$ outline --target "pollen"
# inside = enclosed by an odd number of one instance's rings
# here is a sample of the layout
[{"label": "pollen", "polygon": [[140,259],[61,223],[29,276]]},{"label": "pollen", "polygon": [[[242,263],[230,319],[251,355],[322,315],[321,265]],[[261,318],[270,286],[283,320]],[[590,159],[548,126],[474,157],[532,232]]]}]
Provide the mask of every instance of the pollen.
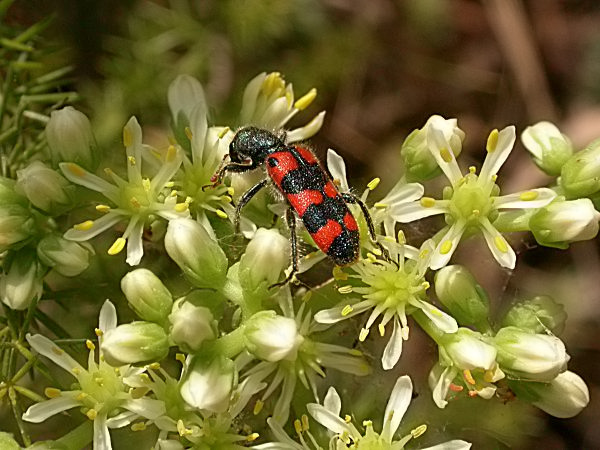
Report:
[{"label": "pollen", "polygon": [[104,332],[99,328],[95,328],[94,333],[95,331],[96,336],[100,337],[103,336]]},{"label": "pollen", "polygon": [[184,354],[182,353],[177,353],[175,357],[176,360],[183,364],[184,364],[186,359]]},{"label": "pollen", "polygon": [[188,208],[188,203],[184,202],[180,203],[177,203],[174,207],[174,209],[175,211],[180,213],[186,211]]},{"label": "pollen", "polygon": [[191,141],[193,137],[193,134],[190,128],[191,127],[185,127],[184,132],[187,138]]},{"label": "pollen", "polygon": [[75,176],[77,177],[81,177],[85,176],[86,173],[84,169],[83,169],[78,165],[74,163],[67,163],[65,168]]},{"label": "pollen", "polygon": [[471,174],[475,174],[476,172],[476,167],[474,166],[470,166],[469,169],[468,169]]},{"label": "pollen", "polygon": [[255,432],[250,434],[246,437],[246,441],[248,442],[252,442],[259,438],[260,434]]},{"label": "pollen", "polygon": [[95,209],[99,212],[104,213],[105,213],[109,212],[111,208],[107,205],[101,204],[100,205],[96,205]]},{"label": "pollen", "polygon": [[412,430],[411,430],[410,434],[411,434],[413,438],[417,438],[424,434],[425,433],[427,429],[427,425],[425,424],[423,424],[419,426]]},{"label": "pollen", "polygon": [[444,254],[448,254],[452,249],[453,245],[452,241],[448,240],[445,240],[440,247],[440,253],[446,255]]},{"label": "pollen", "polygon": [[520,199],[524,201],[532,201],[538,198],[539,197],[539,193],[534,191],[525,191],[527,192],[522,192],[519,196]]},{"label": "pollen", "polygon": [[85,221],[80,223],[73,226],[73,230],[74,229],[78,231],[87,231],[91,229],[94,224],[94,221],[92,220],[87,220]]},{"label": "pollen", "polygon": [[498,143],[499,133],[498,129],[493,129],[495,130],[492,130],[488,138],[486,145],[486,150],[490,153],[494,152],[496,149]]},{"label": "pollen", "polygon": [[380,183],[380,178],[376,177],[367,184],[367,186],[372,192]]},{"label": "pollen", "polygon": [[444,147],[440,149],[439,153],[442,158],[446,163],[450,163],[451,162],[453,158],[453,154],[445,147]]},{"label": "pollen", "polygon": [[46,387],[48,388],[45,388],[44,393],[46,396],[46,397],[50,398],[50,399],[59,397],[61,395],[61,391],[59,389],[50,387]]},{"label": "pollen", "polygon": [[490,383],[494,381],[494,375],[492,371],[490,370],[486,370],[484,373],[484,381]]},{"label": "pollen", "polygon": [[128,156],[127,159],[129,163],[133,166],[137,165],[136,164],[136,158],[133,156]]},{"label": "pollen", "polygon": [[294,108],[299,110],[303,110],[306,108],[313,102],[317,95],[317,90],[314,88],[312,88],[303,96],[294,103]]},{"label": "pollen", "polygon": [[125,127],[123,130],[123,143],[125,147],[129,147],[132,145],[133,141],[131,133],[129,129],[130,128]]},{"label": "pollen", "polygon": [[143,422],[138,422],[131,425],[131,430],[134,431],[142,431],[146,429],[146,424]]},{"label": "pollen", "polygon": [[217,217],[218,216],[223,219],[227,219],[228,217],[227,213],[224,211],[220,209],[216,210]]},{"label": "pollen", "polygon": [[497,249],[503,253],[507,253],[508,251],[508,246],[506,242],[503,237],[497,235],[494,239],[494,243]]},{"label": "pollen", "polygon": [[348,294],[353,292],[353,290],[352,286],[348,285],[346,285],[341,287],[340,287],[337,289],[340,294]]},{"label": "pollen", "polygon": [[463,377],[467,383],[468,383],[471,385],[475,385],[476,383],[475,379],[474,379],[470,370],[469,369],[465,369],[464,371],[463,369]]},{"label": "pollen", "polygon": [[114,242],[108,250],[108,254],[112,256],[117,254],[121,252],[124,248],[126,243],[126,239],[122,237],[118,237]]},{"label": "pollen", "polygon": [[227,190],[227,192],[229,196],[233,196],[235,192],[234,188],[232,187],[228,187]]},{"label": "pollen", "polygon": [[453,383],[450,383],[449,388],[451,391],[456,392],[462,392],[464,389],[464,387]]},{"label": "pollen", "polygon": [[228,127],[224,127],[218,135],[218,138],[221,139],[230,131],[230,128]]},{"label": "pollen", "polygon": [[95,346],[93,342],[92,341],[88,339],[87,341],[86,339],[86,346],[88,349],[89,350],[95,350]]},{"label": "pollen", "polygon": [[309,423],[308,416],[305,414],[304,414],[301,416],[302,428],[303,431],[308,431],[309,429]]},{"label": "pollen", "polygon": [[293,424],[295,430],[298,435],[302,434],[302,425],[300,420],[299,419],[295,419]]},{"label": "pollen", "polygon": [[85,413],[89,420],[95,420],[97,416],[97,411],[94,409],[90,409]]},{"label": "pollen", "polygon": [[384,325],[380,323],[378,326],[378,330],[381,337],[385,336],[385,327]]},{"label": "pollen", "polygon": [[347,305],[342,309],[341,313],[342,317],[346,317],[347,316],[351,313],[352,313],[354,309],[353,308],[351,305]]},{"label": "pollen", "polygon": [[170,145],[168,148],[167,153],[165,159],[166,162],[171,162],[176,158],[177,154],[177,150],[174,145]]},{"label": "pollen", "polygon": [[374,205],[375,208],[378,209],[384,209],[388,207],[389,205],[385,203],[377,202]]},{"label": "pollen", "polygon": [[369,329],[366,328],[362,328],[359,334],[359,340],[360,342],[364,342],[367,337],[369,333]]},{"label": "pollen", "polygon": [[435,206],[435,199],[434,199],[430,197],[422,197],[420,201],[421,206],[425,208],[430,208]]}]

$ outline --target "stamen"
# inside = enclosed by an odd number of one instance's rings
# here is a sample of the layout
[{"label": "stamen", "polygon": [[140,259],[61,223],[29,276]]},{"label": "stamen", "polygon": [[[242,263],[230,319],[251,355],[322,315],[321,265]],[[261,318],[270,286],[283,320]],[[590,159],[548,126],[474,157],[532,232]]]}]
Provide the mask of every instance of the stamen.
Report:
[{"label": "stamen", "polygon": [[527,192],[522,192],[519,197],[521,200],[526,201],[531,201],[536,199],[539,197],[539,193],[535,191],[525,191]]},{"label": "stamen", "polygon": [[471,174],[475,174],[476,172],[476,168],[475,166],[471,166],[469,167],[469,171]]},{"label": "stamen", "polygon": [[50,399],[59,397],[61,395],[61,391],[58,389],[57,388],[47,387],[44,391],[46,397],[50,398]]},{"label": "stamen", "polygon": [[227,192],[232,198],[235,192],[234,188],[232,187],[228,187],[227,190]]},{"label": "stamen", "polygon": [[485,381],[489,383],[493,382],[494,377],[494,373],[490,370],[486,370],[483,377],[484,381]]},{"label": "stamen", "polygon": [[137,165],[136,164],[136,160],[134,156],[128,156],[128,158],[127,158],[129,163],[133,166]]},{"label": "stamen", "polygon": [[184,364],[186,359],[185,355],[182,353],[176,353],[175,359],[181,363]]},{"label": "stamen", "polygon": [[353,308],[351,305],[347,305],[342,309],[341,314],[344,318],[345,317],[349,315],[349,314],[353,312]]},{"label": "stamen", "polygon": [[188,203],[184,202],[180,203],[175,204],[174,209],[177,212],[182,213],[180,212],[185,212],[188,208]]},{"label": "stamen", "polygon": [[88,418],[89,419],[94,421],[97,416],[97,411],[94,409],[90,409],[85,413]]},{"label": "stamen", "polygon": [[105,213],[109,212],[111,208],[107,205],[102,204],[98,205],[95,208],[98,212]]},{"label": "stamen", "polygon": [[252,442],[259,438],[260,434],[255,432],[250,434],[246,437],[246,441],[248,442]]},{"label": "stamen", "polygon": [[317,89],[313,88],[310,90],[303,96],[294,103],[294,108],[299,110],[303,110],[309,106],[317,96]]},{"label": "stamen", "polygon": [[490,153],[491,153],[496,150],[497,145],[498,143],[499,133],[498,129],[494,129],[490,134],[487,141],[486,146],[486,150]]},{"label": "stamen", "polygon": [[453,384],[455,383],[450,383],[449,388],[451,391],[456,392],[462,392],[464,389],[464,387],[459,385]]},{"label": "stamen", "polygon": [[174,186],[174,182],[173,181],[169,181],[164,184],[164,186],[167,188],[172,188]]},{"label": "stamen", "polygon": [[384,209],[388,207],[389,205],[385,203],[376,202],[374,205],[375,208],[378,209]]},{"label": "stamen", "polygon": [[445,240],[440,247],[440,253],[446,255],[444,254],[448,254],[451,250],[453,246],[453,245],[452,241],[448,240]]},{"label": "stamen", "polygon": [[422,197],[420,201],[421,206],[425,208],[430,208],[435,206],[435,199],[434,199],[430,197]]},{"label": "stamen", "polygon": [[308,416],[305,414],[304,414],[301,416],[302,428],[303,431],[308,431],[309,429],[309,423]]},{"label": "stamen", "polygon": [[453,158],[453,154],[445,147],[444,147],[440,149],[439,153],[442,158],[446,163],[450,163],[451,162]]},{"label": "stamen", "polygon": [[256,415],[258,415],[262,410],[264,406],[264,402],[260,400],[257,400],[255,403],[253,410],[253,414]]},{"label": "stamen", "polygon": [[472,385],[475,385],[476,383],[476,382],[470,370],[469,369],[465,369],[464,371],[463,369],[463,376],[466,382]]},{"label": "stamen", "polygon": [[220,209],[216,210],[217,217],[218,216],[223,219],[227,219],[228,217],[227,213],[224,211]]},{"label": "stamen", "polygon": [[508,246],[505,240],[500,236],[496,236],[494,239],[494,243],[497,249],[503,253],[507,253],[508,251]]},{"label": "stamen", "polygon": [[342,294],[348,294],[353,292],[353,290],[352,286],[348,285],[346,285],[338,288],[338,292]]},{"label": "stamen", "polygon": [[91,229],[94,224],[94,221],[92,220],[87,220],[85,221],[80,223],[73,226],[73,229],[80,231],[86,231],[90,229]]},{"label": "stamen", "polygon": [[380,178],[376,177],[367,184],[368,189],[372,191],[380,184]]},{"label": "stamen", "polygon": [[221,139],[230,131],[230,128],[228,127],[226,127],[218,134],[218,138]]},{"label": "stamen", "polygon": [[85,170],[78,165],[74,163],[67,163],[65,168],[75,176],[77,177],[81,177],[85,176],[86,172]]},{"label": "stamen", "polygon": [[344,421],[347,423],[350,423],[351,421],[351,416],[346,414],[344,417]]},{"label": "stamen", "polygon": [[427,425],[423,424],[410,431],[413,438],[417,438],[425,433],[427,429]]},{"label": "stamen", "polygon": [[294,428],[297,434],[299,435],[301,434],[303,430],[302,429],[302,425],[300,420],[299,419],[295,419],[293,424],[294,426]]},{"label": "stamen", "polygon": [[367,337],[369,333],[369,329],[363,328],[362,328],[359,334],[359,340],[360,342],[364,342]]},{"label": "stamen", "polygon": [[81,392],[77,395],[76,400],[77,400],[81,402],[82,401],[89,396],[88,395],[86,392]]},{"label": "stamen", "polygon": [[130,131],[129,128],[125,127],[123,130],[123,143],[125,147],[130,147],[132,144],[132,136]]},{"label": "stamen", "polygon": [[185,127],[184,132],[187,138],[191,141],[193,137],[193,134],[190,128],[189,127]]},{"label": "stamen", "polygon": [[168,148],[165,159],[166,162],[171,162],[176,158],[177,154],[177,150],[175,146],[174,145],[170,145]]},{"label": "stamen", "polygon": [[149,178],[146,178],[142,179],[142,186],[146,192],[149,192],[151,188],[151,182]]},{"label": "stamen", "polygon": [[109,248],[107,253],[112,256],[117,254],[121,252],[124,248],[126,243],[126,239],[122,237],[118,237],[115,241],[110,248]]},{"label": "stamen", "polygon": [[131,430],[135,432],[136,431],[142,431],[146,429],[146,424],[143,422],[138,422],[131,425]]},{"label": "stamen", "polygon": [[378,330],[380,334],[380,335],[382,338],[385,334],[385,327],[381,322],[378,326]]},{"label": "stamen", "polygon": [[99,328],[95,328],[94,333],[95,331],[96,336],[99,337],[103,336],[104,332],[100,329]]},{"label": "stamen", "polygon": [[86,347],[90,350],[95,350],[95,346],[93,342],[92,341],[88,339],[87,341],[86,339]]}]

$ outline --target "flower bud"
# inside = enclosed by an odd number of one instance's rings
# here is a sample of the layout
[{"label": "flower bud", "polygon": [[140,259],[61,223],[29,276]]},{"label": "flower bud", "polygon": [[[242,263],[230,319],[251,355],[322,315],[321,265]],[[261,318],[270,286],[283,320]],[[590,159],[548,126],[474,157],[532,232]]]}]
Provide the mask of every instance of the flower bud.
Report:
[{"label": "flower bud", "polygon": [[128,272],[121,280],[121,289],[125,295],[130,306],[141,319],[159,324],[163,324],[170,312],[173,304],[172,296],[170,292],[156,275],[148,269],[142,268]]},{"label": "flower bud", "polygon": [[266,289],[279,280],[282,272],[288,267],[290,260],[290,246],[289,241],[275,230],[271,229],[260,228],[256,232],[253,238],[248,245],[245,252],[240,259],[239,274],[239,280],[242,287],[245,291],[254,292],[260,289]]},{"label": "flower bud", "polygon": [[591,143],[584,149],[572,155],[565,163],[562,168],[559,180],[559,184],[563,189],[568,199],[573,199],[590,196],[600,191],[600,138]]},{"label": "flower bud", "polygon": [[489,328],[488,318],[489,312],[489,301],[487,295],[483,289],[476,281],[472,274],[463,266],[457,265],[447,266],[438,271],[435,276],[435,289],[437,296],[440,301],[450,312],[461,325],[470,326],[474,326],[484,331]]},{"label": "flower bud", "polygon": [[277,315],[274,311],[263,311],[254,315],[248,322],[245,329],[245,341],[246,349],[257,357],[263,360],[273,362],[285,359],[295,359],[298,348],[304,339],[298,332],[296,323],[293,319]]},{"label": "flower bud", "polygon": [[186,352],[193,352],[197,351],[205,340],[210,340],[216,338],[216,322],[209,308],[202,306],[196,306],[185,297],[179,299],[174,303],[171,314],[169,314],[168,318],[171,325],[169,333],[172,342]]},{"label": "flower bud", "polygon": [[551,335],[530,333],[515,327],[506,327],[499,330],[493,340],[498,352],[497,360],[503,370],[515,377],[525,380],[546,382],[554,379],[557,375],[566,370],[567,363],[570,358],[562,341],[558,338]]},{"label": "flower bud", "polygon": [[542,170],[549,175],[556,176],[560,175],[562,167],[572,154],[573,150],[570,140],[564,135],[559,130],[554,124],[546,121],[541,121],[534,125],[526,128],[521,135],[521,141],[526,148],[531,154],[535,163]]},{"label": "flower bud", "polygon": [[12,246],[25,240],[36,233],[35,220],[28,209],[18,204],[0,204],[0,252],[4,252]]},{"label": "flower bud", "polygon": [[462,143],[465,137],[465,133],[457,126],[457,119],[445,119],[441,116],[437,115],[433,115],[427,121],[423,128],[415,130],[406,138],[402,146],[401,153],[405,168],[407,181],[411,182],[416,181],[425,181],[435,177],[441,173],[439,166],[429,149],[427,137],[429,127],[434,126],[442,131],[444,135],[450,144],[451,150],[455,156],[459,155],[462,149]]},{"label": "flower bud", "polygon": [[151,361],[157,361],[166,357],[169,349],[168,337],[163,328],[156,324],[148,322],[137,321],[117,326],[118,327],[107,330],[104,334],[101,345],[102,354],[108,364],[115,366]]},{"label": "flower bud", "polygon": [[62,109],[52,112],[45,131],[51,158],[55,167],[60,162],[73,162],[88,170],[93,171],[96,166],[96,156],[97,148],[90,122],[86,115],[70,106],[67,106]]},{"label": "flower bud", "polygon": [[229,405],[231,394],[236,380],[235,365],[232,360],[223,357],[219,357],[209,362],[203,361],[199,358],[195,358],[188,369],[181,384],[180,393],[185,402],[191,406],[198,409],[218,413],[226,411]]},{"label": "flower bud", "polygon": [[88,244],[68,240],[59,235],[54,234],[50,234],[42,238],[37,247],[37,255],[41,262],[47,266],[50,267],[60,274],[67,277],[73,277],[78,275],[88,268],[90,255],[94,254],[93,248]]},{"label": "flower bud", "polygon": [[495,347],[485,342],[481,334],[466,328],[459,328],[459,330],[455,333],[445,335],[444,341],[440,349],[440,354],[441,358],[451,365],[464,370],[465,369],[472,370],[476,369],[491,370],[495,368],[496,362],[497,351]]},{"label": "flower bud", "polygon": [[43,289],[43,282],[40,265],[33,251],[25,249],[14,255],[7,272],[1,275],[0,282],[0,296],[4,304],[15,310],[23,310],[27,308],[35,298],[36,301],[41,297]]},{"label": "flower bud", "polygon": [[216,241],[209,234],[202,225],[191,218],[170,220],[165,238],[165,247],[168,254],[177,264],[192,283],[198,287],[209,288],[219,290],[225,282],[228,262],[225,254]]},{"label": "flower bud", "polygon": [[586,198],[576,200],[562,201],[555,201],[537,211],[529,220],[529,227],[538,243],[550,247],[567,248],[570,242],[580,241],[592,239],[598,234],[599,228],[600,213],[594,207],[592,201]]},{"label": "flower bud", "polygon": [[530,299],[517,303],[511,307],[505,316],[502,322],[502,327],[517,327],[523,330],[535,333],[544,333],[549,331],[558,336],[563,331],[567,315],[562,304],[555,302],[550,296],[537,296]]},{"label": "flower bud", "polygon": [[60,213],[69,205],[71,200],[70,196],[73,186],[61,175],[55,170],[47,166],[40,161],[34,161],[25,168],[17,171],[17,179],[16,188],[21,193],[25,195],[34,206],[48,213]]},{"label": "flower bud", "polygon": [[588,405],[590,399],[588,387],[582,378],[576,374],[570,371],[565,371],[546,384],[537,383],[529,389],[535,392],[537,399],[531,403],[552,416],[559,418],[570,418],[576,416],[584,408]]}]

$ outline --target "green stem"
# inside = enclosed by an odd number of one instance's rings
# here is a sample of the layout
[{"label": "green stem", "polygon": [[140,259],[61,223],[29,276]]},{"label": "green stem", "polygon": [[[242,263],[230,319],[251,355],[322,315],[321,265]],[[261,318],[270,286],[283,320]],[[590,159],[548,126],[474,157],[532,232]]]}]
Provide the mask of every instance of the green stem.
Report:
[{"label": "green stem", "polygon": [[427,334],[431,338],[439,345],[442,343],[443,338],[446,334],[437,327],[434,324],[422,311],[417,309],[410,315]]},{"label": "green stem", "polygon": [[243,351],[245,347],[244,342],[245,325],[241,325],[241,326],[229,333],[218,338],[213,344],[211,350],[214,353],[229,358],[233,358]]},{"label": "green stem", "polygon": [[31,445],[31,440],[27,432],[26,432],[24,424],[22,420],[22,411],[20,405],[17,400],[16,392],[13,387],[9,387],[8,392],[12,410],[22,439],[25,447]]},{"label": "green stem", "polygon": [[523,210],[521,211],[512,211],[500,213],[498,217],[493,224],[495,228],[502,233],[504,232],[529,231],[529,220],[536,210]]}]

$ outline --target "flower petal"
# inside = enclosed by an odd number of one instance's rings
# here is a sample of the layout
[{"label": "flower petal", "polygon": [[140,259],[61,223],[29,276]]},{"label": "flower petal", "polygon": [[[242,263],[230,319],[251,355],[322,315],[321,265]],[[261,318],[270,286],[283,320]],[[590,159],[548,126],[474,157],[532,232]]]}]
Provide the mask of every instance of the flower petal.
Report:
[{"label": "flower petal", "polygon": [[289,143],[297,142],[308,139],[316,134],[321,128],[323,124],[325,114],[325,110],[316,115],[308,124],[300,128],[297,128],[287,132],[286,137],[286,142]]},{"label": "flower petal", "polygon": [[314,403],[308,403],[306,406],[309,413],[314,419],[327,428],[337,434],[341,434],[346,433],[351,436],[360,436],[360,434],[352,424],[346,422],[341,418],[321,405]]},{"label": "flower petal", "polygon": [[341,399],[339,395],[332,385],[328,390],[323,402],[323,406],[329,411],[339,417],[341,410]]},{"label": "flower petal", "polygon": [[340,190],[343,192],[348,192],[349,188],[346,175],[346,168],[345,163],[342,157],[333,150],[334,149],[329,148],[327,152],[327,167],[334,181],[335,182],[339,182]]},{"label": "flower petal", "polygon": [[434,401],[439,408],[443,409],[448,403],[445,399],[448,393],[450,385],[457,373],[455,368],[451,367],[443,367],[438,362],[432,369],[429,375],[429,384],[432,390],[432,396]]},{"label": "flower petal", "polygon": [[107,419],[106,424],[108,428],[116,429],[121,428],[130,424],[140,416],[138,414],[131,411],[125,411],[115,416],[111,417]]},{"label": "flower petal", "polygon": [[380,202],[381,203],[390,205],[392,208],[397,205],[417,200],[417,199],[421,198],[424,193],[424,186],[418,183],[410,183],[406,184],[401,180],[396,184]]},{"label": "flower petal", "polygon": [[[490,138],[488,140],[488,153],[482,166],[480,173],[480,178],[487,182],[497,173],[510,154],[512,150],[516,137],[515,126],[509,126],[498,132],[495,130],[490,134]],[[493,139],[496,140],[495,143],[489,142]],[[494,134],[496,137],[492,138]]]},{"label": "flower petal", "polygon": [[458,325],[455,319],[433,305],[427,302],[419,300],[409,302],[422,310],[438,329],[446,333],[455,333],[458,329]]},{"label": "flower petal", "polygon": [[74,407],[82,405],[74,397],[61,395],[61,396],[37,403],[29,407],[27,411],[23,414],[22,419],[29,422],[36,423],[40,423],[44,421],[48,418],[54,415]]},{"label": "flower petal", "polygon": [[[414,202],[406,203],[390,207],[388,212],[391,217],[395,220],[402,223],[406,223],[418,220],[427,217],[448,212],[448,209],[445,205],[439,206],[424,207],[419,200]],[[436,201],[437,204],[440,201]]]},{"label": "flower petal", "polygon": [[393,331],[391,336],[387,343],[382,356],[382,366],[384,370],[389,370],[393,369],[400,358],[402,352],[403,342],[403,338],[398,318],[395,315],[393,323]]},{"label": "flower petal", "polygon": [[425,448],[421,450],[467,450],[471,448],[472,444],[468,442],[461,440],[452,440],[430,447]]},{"label": "flower petal", "polygon": [[142,156],[142,130],[135,116],[132,116],[123,129],[123,142],[126,148],[127,160],[127,165],[128,179],[130,183],[140,184],[142,180],[141,170]]},{"label": "flower petal", "polygon": [[487,218],[483,218],[480,223],[483,235],[489,248],[497,262],[503,267],[514,269],[516,262],[516,255],[513,249],[499,231],[491,224]]},{"label": "flower petal", "polygon": [[61,367],[75,377],[74,371],[86,371],[83,367],[68,354],[43,335],[37,334],[33,335],[27,334],[26,338],[32,348],[42,355],[45,356]]},{"label": "flower petal", "polygon": [[519,192],[494,198],[495,206],[500,209],[540,208],[552,202],[552,200],[557,196],[556,192],[551,189],[545,188],[540,188]]},{"label": "flower petal", "polygon": [[127,255],[126,262],[131,266],[135,266],[140,262],[144,252],[143,247],[143,240],[142,240],[144,224],[142,220],[136,220],[139,218],[136,217],[131,219],[130,223],[131,227],[128,226],[127,244]]},{"label": "flower petal", "polygon": [[412,398],[412,393],[413,389],[412,382],[409,376],[405,375],[398,378],[391,393],[389,400],[384,413],[384,423],[382,433],[382,438],[389,443],[397,430],[404,415],[409,405]]},{"label": "flower petal", "polygon": [[119,191],[117,187],[103,179],[91,173],[74,163],[66,163],[64,162],[59,164],[60,169],[68,180],[74,183],[88,188],[101,193],[115,203],[118,203],[119,197]]},{"label": "flower petal", "polygon": [[99,314],[99,323],[98,327],[104,334],[109,330],[116,328],[117,324],[117,316],[116,309],[114,305],[111,301],[107,299],[103,304]]},{"label": "flower petal", "polygon": [[428,148],[439,166],[454,187],[462,177],[462,175],[451,146],[441,129],[437,128],[433,122],[428,128],[427,133],[427,138]]},{"label": "flower petal", "polygon": [[[374,304],[369,300],[365,300],[354,304],[349,303],[328,309],[322,310],[315,314],[314,318],[318,323],[331,324],[336,323],[359,314],[369,309]],[[351,311],[343,316],[342,311],[348,307],[348,305],[351,305]]]},{"label": "flower petal", "polygon": [[430,264],[431,269],[436,270],[446,265],[452,256],[461,238],[465,228],[465,224],[461,221],[457,221],[450,227],[441,239],[439,243],[436,247],[431,257]]},{"label": "flower petal", "polygon": [[161,400],[146,398],[140,398],[136,399],[125,400],[120,406],[143,417],[153,420],[166,413],[165,403]]},{"label": "flower petal", "polygon": [[125,216],[113,210],[98,219],[93,221],[91,227],[84,229],[80,229],[72,228],[66,231],[63,238],[75,241],[86,241],[96,236],[111,227],[125,218]]},{"label": "flower petal", "polygon": [[99,414],[94,420],[93,449],[112,450],[111,440],[108,428],[106,422],[107,421],[106,414]]}]

